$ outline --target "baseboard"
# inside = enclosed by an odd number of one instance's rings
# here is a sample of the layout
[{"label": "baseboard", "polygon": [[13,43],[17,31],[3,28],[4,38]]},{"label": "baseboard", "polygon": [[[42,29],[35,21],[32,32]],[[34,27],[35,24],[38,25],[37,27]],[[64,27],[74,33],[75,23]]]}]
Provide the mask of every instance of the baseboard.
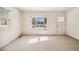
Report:
[{"label": "baseboard", "polygon": [[74,39],[79,40],[79,39],[78,39],[67,34],[65,35],[67,36]]},{"label": "baseboard", "polygon": [[0,48],[4,47],[5,46],[13,41],[18,38],[19,38],[20,35],[21,37],[20,33],[19,35],[14,38],[13,38],[9,40],[8,40],[2,44],[1,43]]},{"label": "baseboard", "polygon": [[66,34],[22,34],[22,36],[61,36]]}]

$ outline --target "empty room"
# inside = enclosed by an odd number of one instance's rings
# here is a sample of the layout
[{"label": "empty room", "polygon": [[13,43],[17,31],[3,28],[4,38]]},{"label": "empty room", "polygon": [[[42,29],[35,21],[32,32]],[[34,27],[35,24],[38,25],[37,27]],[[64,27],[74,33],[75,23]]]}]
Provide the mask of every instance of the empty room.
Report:
[{"label": "empty room", "polygon": [[79,23],[79,8],[77,7],[0,7],[0,51],[79,51],[79,25],[78,27]]}]

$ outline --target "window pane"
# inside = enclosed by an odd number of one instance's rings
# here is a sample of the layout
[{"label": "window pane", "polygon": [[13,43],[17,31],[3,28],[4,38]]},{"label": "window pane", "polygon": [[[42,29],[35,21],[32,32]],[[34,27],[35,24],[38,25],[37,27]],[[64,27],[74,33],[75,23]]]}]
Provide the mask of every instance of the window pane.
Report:
[{"label": "window pane", "polygon": [[64,17],[57,17],[57,21],[60,22],[64,22]]},{"label": "window pane", "polygon": [[31,27],[35,28],[36,27],[41,28],[39,27],[46,28],[47,26],[47,17],[45,16],[33,16],[32,19],[32,25],[36,25]]},{"label": "window pane", "polygon": [[32,21],[32,25],[35,25],[35,18],[33,16]]},{"label": "window pane", "polygon": [[44,20],[44,24],[47,24],[47,18],[45,16]]}]

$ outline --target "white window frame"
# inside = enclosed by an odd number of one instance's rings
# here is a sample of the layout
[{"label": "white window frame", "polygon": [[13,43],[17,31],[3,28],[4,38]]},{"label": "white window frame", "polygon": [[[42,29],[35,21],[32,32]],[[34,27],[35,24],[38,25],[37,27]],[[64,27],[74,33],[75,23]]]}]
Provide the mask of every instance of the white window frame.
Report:
[{"label": "white window frame", "polygon": [[[45,28],[43,27],[39,27],[43,25],[44,24],[38,24],[35,20],[36,23],[37,24],[35,25],[32,24],[32,29],[35,29],[43,30],[47,30],[48,28],[48,21],[46,19],[46,27]],[[35,17],[40,17],[38,16],[32,16],[32,18]],[[47,16],[43,16],[41,17],[46,17],[47,19]],[[34,28],[34,26],[36,26],[36,27]],[[33,18],[32,21],[33,23]],[[37,27],[36,25],[37,25],[38,25]],[[43,21],[43,23],[44,23],[44,22]]]},{"label": "white window frame", "polygon": [[57,17],[57,22],[64,22],[65,21],[64,16],[59,16],[61,17]]}]

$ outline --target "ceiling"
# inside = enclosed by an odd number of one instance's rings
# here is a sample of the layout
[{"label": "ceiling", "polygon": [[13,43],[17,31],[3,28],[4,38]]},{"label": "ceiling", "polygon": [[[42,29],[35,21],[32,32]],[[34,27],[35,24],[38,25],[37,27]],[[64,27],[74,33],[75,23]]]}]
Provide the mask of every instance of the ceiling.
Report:
[{"label": "ceiling", "polygon": [[24,12],[27,11],[66,11],[72,8],[68,7],[19,7],[20,10]]}]

